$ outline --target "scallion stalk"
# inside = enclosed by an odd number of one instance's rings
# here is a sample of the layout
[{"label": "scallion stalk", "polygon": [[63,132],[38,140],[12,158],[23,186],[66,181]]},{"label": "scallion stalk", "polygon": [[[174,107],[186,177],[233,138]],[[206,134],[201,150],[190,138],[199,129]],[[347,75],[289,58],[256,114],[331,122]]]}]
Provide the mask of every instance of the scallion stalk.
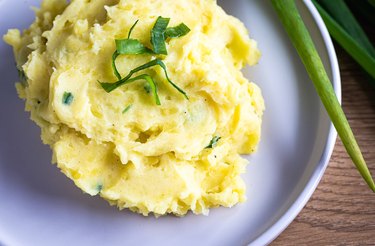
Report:
[{"label": "scallion stalk", "polygon": [[331,119],[349,155],[360,173],[373,192],[375,192],[375,184],[357,143],[353,133],[338,100],[324,67],[309,33],[299,13],[294,0],[271,0],[272,4],[278,15],[283,25],[299,55],[315,87],[317,92]]},{"label": "scallion stalk", "polygon": [[327,28],[331,35],[347,52],[361,65],[364,70],[366,70],[371,77],[375,79],[375,58],[352,37],[323,9],[318,3],[314,1],[314,3],[325,23]]}]

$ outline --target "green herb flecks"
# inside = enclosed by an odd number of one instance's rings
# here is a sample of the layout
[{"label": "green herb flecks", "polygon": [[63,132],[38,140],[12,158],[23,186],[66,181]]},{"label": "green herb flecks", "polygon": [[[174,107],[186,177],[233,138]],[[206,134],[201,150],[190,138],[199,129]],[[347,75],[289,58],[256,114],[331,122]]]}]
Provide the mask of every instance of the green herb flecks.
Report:
[{"label": "green herb flecks", "polygon": [[101,191],[102,191],[104,186],[103,185],[102,183],[98,183],[95,188],[96,188],[97,192],[98,195]]},{"label": "green herb flecks", "polygon": [[64,92],[62,99],[62,103],[66,105],[70,105],[73,101],[74,97],[71,92]]},{"label": "green herb flecks", "polygon": [[329,78],[309,33],[300,15],[294,0],[271,0],[273,6],[277,13],[279,18],[298,53],[315,87],[317,92],[331,119],[349,155],[363,178],[372,190],[375,192],[375,184],[358,145],[345,115],[337,98],[331,82]]},{"label": "green herb flecks", "polygon": [[219,136],[214,136],[211,140],[208,146],[204,147],[206,148],[204,149],[213,148],[217,145],[218,141],[222,138]]},{"label": "green herb flecks", "polygon": [[131,104],[126,107],[125,108],[122,112],[122,114],[124,114],[129,111],[132,107],[134,105]]},{"label": "green herb flecks", "polygon": [[171,81],[168,75],[166,67],[164,63],[159,59],[155,59],[132,70],[130,72],[127,76],[120,80],[114,83],[99,82],[102,87],[108,92],[110,92],[122,85],[127,83],[127,82],[131,77],[134,74],[142,70],[155,66],[160,66],[164,71],[167,80],[171,85],[188,99],[188,97],[185,91],[184,91]]}]

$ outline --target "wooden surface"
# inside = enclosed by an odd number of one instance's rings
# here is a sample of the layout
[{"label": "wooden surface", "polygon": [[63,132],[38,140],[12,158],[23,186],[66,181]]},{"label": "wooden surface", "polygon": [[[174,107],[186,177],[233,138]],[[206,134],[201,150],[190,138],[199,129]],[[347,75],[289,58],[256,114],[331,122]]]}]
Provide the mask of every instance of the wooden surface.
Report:
[{"label": "wooden surface", "polygon": [[[271,245],[375,245],[375,194],[367,187],[349,158],[340,140],[337,140],[335,148],[328,167],[317,189],[307,204],[294,221]],[[375,173],[375,87],[369,83],[369,78],[353,60],[339,47],[335,45],[340,67],[342,83],[342,91],[343,107],[358,141],[368,165],[373,174]]]}]

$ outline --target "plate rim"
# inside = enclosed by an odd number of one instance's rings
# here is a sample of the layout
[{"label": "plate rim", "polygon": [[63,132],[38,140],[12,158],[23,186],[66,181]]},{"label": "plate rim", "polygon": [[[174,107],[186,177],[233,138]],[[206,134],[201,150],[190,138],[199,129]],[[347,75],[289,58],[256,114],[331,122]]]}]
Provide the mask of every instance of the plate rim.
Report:
[{"label": "plate rim", "polygon": [[[325,146],[319,162],[305,186],[295,200],[280,217],[260,235],[247,245],[268,245],[273,241],[291,224],[307,203],[316,189],[322,178],[328,165],[336,143],[337,133],[331,121],[330,124]],[[312,16],[312,19],[315,23],[321,35],[327,50],[328,59],[332,76],[332,84],[336,95],[340,104],[342,103],[341,79],[338,61],[333,43],[326,26],[318,11],[311,0],[303,0],[303,3]]]}]

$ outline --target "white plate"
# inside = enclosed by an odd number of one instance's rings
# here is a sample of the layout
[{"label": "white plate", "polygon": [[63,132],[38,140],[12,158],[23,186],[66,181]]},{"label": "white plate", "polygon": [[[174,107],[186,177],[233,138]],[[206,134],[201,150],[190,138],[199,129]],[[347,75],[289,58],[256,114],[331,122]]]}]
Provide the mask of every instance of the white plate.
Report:
[{"label": "white plate", "polygon": [[[50,162],[51,152],[47,146],[42,145],[39,136],[40,130],[29,120],[22,101],[18,99],[14,86],[17,76],[11,49],[0,41],[0,109],[2,119],[0,124],[0,242],[6,245],[155,245],[240,245],[248,244],[263,245],[274,239],[295,217],[307,201],[316,187],[326,167],[334,145],[336,134],[294,49],[291,45],[271,6],[270,1],[248,0],[220,0],[219,4],[246,24],[252,37],[257,40],[263,55],[259,64],[246,72],[249,78],[258,83],[262,88],[267,108],[264,115],[263,136],[258,153],[249,158],[251,162],[244,177],[246,181],[248,201],[230,209],[224,208],[212,209],[209,216],[197,216],[190,214],[183,218],[168,216],[157,219],[153,217],[146,218],[128,211],[119,211],[101,199],[84,194]],[[333,80],[336,92],[341,98],[338,66],[333,46],[326,29],[317,12],[310,2],[297,1],[304,19],[308,26],[330,76]],[[10,27],[25,28],[33,21],[33,13],[28,6],[35,5],[40,1],[16,0],[0,0],[0,36]]]}]

